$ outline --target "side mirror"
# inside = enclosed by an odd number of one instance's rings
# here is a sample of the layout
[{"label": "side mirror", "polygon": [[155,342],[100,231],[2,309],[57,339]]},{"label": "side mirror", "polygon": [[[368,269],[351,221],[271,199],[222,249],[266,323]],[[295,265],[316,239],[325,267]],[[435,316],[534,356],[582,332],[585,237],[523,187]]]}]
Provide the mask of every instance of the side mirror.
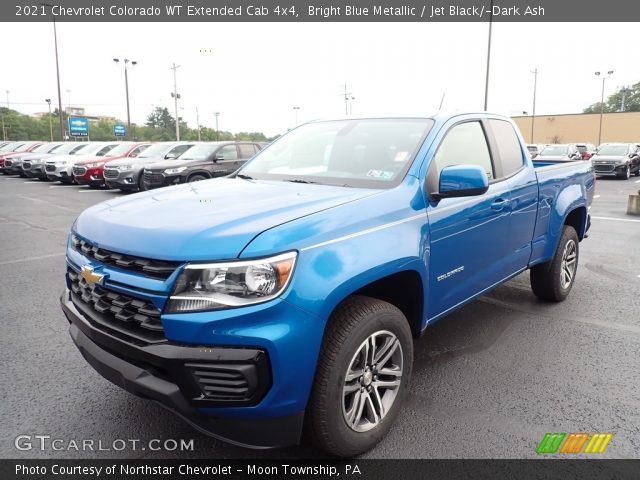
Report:
[{"label": "side mirror", "polygon": [[213,160],[215,162],[224,160],[224,156],[221,154],[216,154]]},{"label": "side mirror", "polygon": [[439,198],[463,197],[481,195],[485,193],[489,187],[487,174],[482,167],[475,165],[455,165],[446,167],[440,172],[439,185],[439,191],[432,194],[432,197]]},{"label": "side mirror", "polygon": [[135,158],[139,155],[136,153],[132,153],[128,156],[131,158]]}]

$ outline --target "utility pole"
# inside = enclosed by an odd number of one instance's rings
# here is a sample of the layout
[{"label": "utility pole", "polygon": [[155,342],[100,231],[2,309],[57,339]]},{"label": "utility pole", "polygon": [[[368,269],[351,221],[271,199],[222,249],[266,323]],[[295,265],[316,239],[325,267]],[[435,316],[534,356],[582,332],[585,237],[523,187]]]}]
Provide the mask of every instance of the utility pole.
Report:
[{"label": "utility pole", "polygon": [[46,101],[48,105],[49,121],[50,137],[50,141],[53,142],[53,130],[52,125],[51,106],[51,100],[52,99],[48,98],[44,100]]},{"label": "utility pole", "polygon": [[535,119],[536,103],[537,81],[537,76],[539,72],[537,68],[537,66],[534,71],[530,72],[534,74],[534,79],[533,102],[532,116],[531,125],[531,137],[530,142],[534,144],[534,125]]},{"label": "utility pole", "polygon": [[484,107],[485,112],[488,106],[488,92],[489,86],[490,66],[491,48],[492,36],[493,0],[491,0],[490,7],[489,26],[488,41],[487,54],[486,71],[485,88]]},{"label": "utility pole", "polygon": [[199,120],[199,116],[198,107],[196,107],[196,119],[198,134],[198,141],[201,141],[201,132]]},{"label": "utility pole", "polygon": [[216,141],[220,140],[219,139],[219,134],[218,119],[220,115],[220,112],[215,112],[215,116],[216,134]]},{"label": "utility pole", "polygon": [[348,85],[344,84],[344,90],[345,110],[345,116],[348,116],[349,114],[349,96],[352,95],[350,92],[347,92],[347,86]]},{"label": "utility pole", "polygon": [[11,108],[10,107],[9,99],[9,95],[10,91],[9,90],[5,90],[6,94],[6,99],[7,109]]},{"label": "utility pole", "polygon": [[57,80],[58,100],[59,120],[60,130],[60,137],[61,141],[65,141],[65,131],[63,115],[62,110],[62,102],[60,80],[59,60],[58,51],[57,33],[56,24],[56,18],[53,13],[53,9],[54,5],[45,3],[40,3],[40,5],[50,7],[53,21],[54,39],[54,43],[56,66],[56,76]]},{"label": "utility pole", "polygon": [[178,100],[180,96],[177,92],[177,79],[176,72],[180,65],[173,63],[172,67],[174,79],[174,90],[171,95],[174,99],[175,116],[176,132],[176,141],[180,141],[180,132],[178,110]]},{"label": "utility pole", "polygon": [[[129,95],[128,80],[128,65],[130,61],[132,67],[137,65],[138,61],[131,61],[125,57],[123,61],[124,65],[125,89],[126,100],[127,116],[127,135],[131,138],[131,132],[130,109]],[[120,61],[120,58],[113,58],[113,60],[117,65]]]},{"label": "utility pole", "polygon": [[621,99],[621,107],[620,111],[623,112],[625,111],[625,107],[626,95],[628,92],[629,94],[631,90],[627,87],[623,87],[620,91],[622,96]]}]

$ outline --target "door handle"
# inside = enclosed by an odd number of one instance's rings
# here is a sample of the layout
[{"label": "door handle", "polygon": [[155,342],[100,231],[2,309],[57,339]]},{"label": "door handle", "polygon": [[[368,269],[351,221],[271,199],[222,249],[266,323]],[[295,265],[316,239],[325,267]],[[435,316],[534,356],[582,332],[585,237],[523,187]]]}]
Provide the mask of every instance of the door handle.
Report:
[{"label": "door handle", "polygon": [[504,207],[508,202],[508,200],[502,198],[498,198],[491,204],[491,208],[498,211],[503,209]]}]

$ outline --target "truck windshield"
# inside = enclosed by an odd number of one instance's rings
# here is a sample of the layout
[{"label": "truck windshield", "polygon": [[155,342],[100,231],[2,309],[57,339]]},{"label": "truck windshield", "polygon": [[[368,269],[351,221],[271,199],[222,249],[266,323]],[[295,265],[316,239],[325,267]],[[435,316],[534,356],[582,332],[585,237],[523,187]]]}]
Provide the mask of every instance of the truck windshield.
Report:
[{"label": "truck windshield", "polygon": [[433,119],[372,119],[328,121],[306,124],[288,133],[258,154],[238,173],[242,176],[259,179],[369,188],[390,188],[397,185],[402,181],[416,154],[433,124]]},{"label": "truck windshield", "polygon": [[156,144],[151,146],[147,148],[140,154],[138,158],[145,158],[164,157],[176,144],[171,144],[162,143],[160,144]]},{"label": "truck windshield", "polygon": [[118,145],[113,148],[106,153],[106,156],[113,157],[126,155],[131,149],[133,144],[132,142],[119,142]]},{"label": "truck windshield", "polygon": [[628,145],[604,145],[598,150],[597,154],[599,155],[622,156],[626,156],[628,149]]}]

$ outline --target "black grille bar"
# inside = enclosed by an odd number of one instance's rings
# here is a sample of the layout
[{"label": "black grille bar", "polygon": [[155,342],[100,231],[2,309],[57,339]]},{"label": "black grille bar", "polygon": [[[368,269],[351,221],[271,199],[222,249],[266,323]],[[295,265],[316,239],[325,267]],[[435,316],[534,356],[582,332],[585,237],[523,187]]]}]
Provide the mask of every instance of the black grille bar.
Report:
[{"label": "black grille bar", "polygon": [[176,269],[180,264],[180,262],[175,262],[155,260],[121,254],[100,248],[90,243],[75,236],[72,236],[72,244],[74,249],[82,253],[103,263],[117,266],[125,269],[143,273],[147,276],[162,279],[167,279]]},{"label": "black grille bar", "polygon": [[83,306],[98,314],[97,323],[125,334],[139,340],[150,342],[164,341],[163,326],[160,318],[161,313],[152,302],[123,294],[95,284],[89,285],[81,275],[69,267],[68,274],[74,303],[80,302]]}]

